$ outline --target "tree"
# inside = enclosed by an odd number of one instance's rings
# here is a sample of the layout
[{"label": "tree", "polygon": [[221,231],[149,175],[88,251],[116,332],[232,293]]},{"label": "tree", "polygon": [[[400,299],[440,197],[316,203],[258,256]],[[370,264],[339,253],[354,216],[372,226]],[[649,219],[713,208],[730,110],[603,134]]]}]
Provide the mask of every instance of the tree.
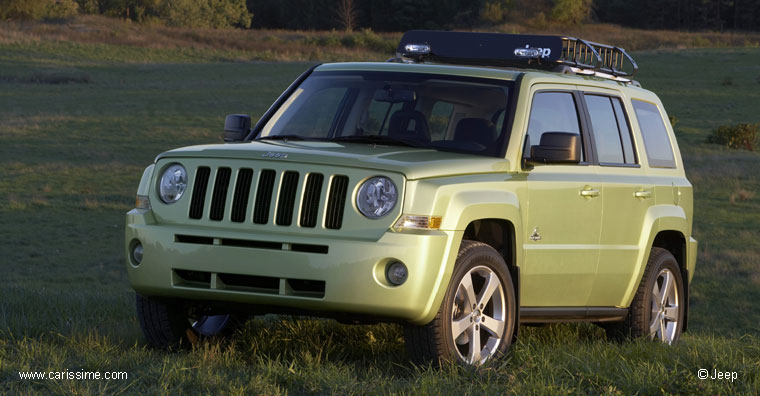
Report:
[{"label": "tree", "polygon": [[356,23],[358,18],[358,14],[357,10],[355,6],[354,0],[338,0],[339,2],[338,7],[336,11],[338,19],[343,29],[348,32],[352,32],[356,26]]}]

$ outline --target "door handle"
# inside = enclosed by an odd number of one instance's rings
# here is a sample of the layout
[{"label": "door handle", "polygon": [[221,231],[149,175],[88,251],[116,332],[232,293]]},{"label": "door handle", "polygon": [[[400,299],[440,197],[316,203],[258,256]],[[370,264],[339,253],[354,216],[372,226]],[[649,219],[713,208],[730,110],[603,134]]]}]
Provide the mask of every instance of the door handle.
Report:
[{"label": "door handle", "polygon": [[648,199],[652,197],[652,191],[650,190],[644,190],[642,191],[638,191],[634,192],[634,197],[642,199]]},{"label": "door handle", "polygon": [[594,189],[588,188],[580,191],[580,195],[584,197],[590,197],[590,198],[599,196],[600,194],[599,189]]}]

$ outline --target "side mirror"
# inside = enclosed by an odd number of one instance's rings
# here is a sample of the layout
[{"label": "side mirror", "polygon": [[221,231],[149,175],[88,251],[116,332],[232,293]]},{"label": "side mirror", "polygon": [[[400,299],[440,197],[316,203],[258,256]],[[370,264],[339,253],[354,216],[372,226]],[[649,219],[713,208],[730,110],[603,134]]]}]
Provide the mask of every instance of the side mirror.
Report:
[{"label": "side mirror", "polygon": [[539,145],[531,147],[531,155],[529,161],[534,163],[557,164],[565,163],[566,164],[576,164],[580,162],[581,147],[580,144],[580,135],[566,132],[544,132],[541,137]]},{"label": "side mirror", "polygon": [[240,142],[244,140],[250,132],[251,128],[251,120],[250,116],[241,114],[232,114],[226,116],[224,128],[224,133],[223,137],[225,142]]}]

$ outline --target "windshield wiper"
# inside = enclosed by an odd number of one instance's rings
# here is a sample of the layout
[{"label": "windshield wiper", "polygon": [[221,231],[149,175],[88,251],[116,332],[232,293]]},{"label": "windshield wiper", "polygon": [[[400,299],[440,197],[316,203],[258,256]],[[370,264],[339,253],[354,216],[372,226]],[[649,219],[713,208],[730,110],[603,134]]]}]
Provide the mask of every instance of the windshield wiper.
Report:
[{"label": "windshield wiper", "polygon": [[341,136],[330,139],[331,141],[361,143],[373,143],[408,146],[418,148],[431,148],[420,142],[408,139],[398,138],[392,138],[387,136],[373,135],[360,136],[355,135],[351,136]]}]

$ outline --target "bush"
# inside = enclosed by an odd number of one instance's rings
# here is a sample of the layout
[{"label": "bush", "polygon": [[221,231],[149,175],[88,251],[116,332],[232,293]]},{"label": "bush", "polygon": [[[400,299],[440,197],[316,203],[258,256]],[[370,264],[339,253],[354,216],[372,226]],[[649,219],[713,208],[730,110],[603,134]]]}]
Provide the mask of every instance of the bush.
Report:
[{"label": "bush", "polygon": [[730,148],[737,149],[745,149],[753,152],[760,136],[759,129],[759,124],[753,124],[741,123],[735,125],[725,126],[721,126],[713,130],[711,135],[708,137],[707,142],[725,145]]},{"label": "bush", "polygon": [[77,14],[78,10],[78,3],[74,0],[0,0],[0,19],[19,19],[23,20],[54,19],[68,18]]},{"label": "bush", "polygon": [[579,25],[587,20],[590,14],[592,0],[555,0],[551,13],[551,20],[563,25]]},{"label": "bush", "polygon": [[489,0],[484,3],[480,13],[480,19],[485,22],[494,25],[499,24],[505,21],[511,4],[511,0]]},{"label": "bush", "polygon": [[159,17],[169,26],[199,27],[206,28],[218,28],[234,26],[248,28],[251,24],[252,15],[248,11],[245,0],[162,0],[159,6]]},{"label": "bush", "polygon": [[127,19],[152,24],[159,23],[170,26],[207,28],[240,27],[250,28],[252,16],[248,11],[245,0],[75,0],[64,0],[79,5],[79,11],[88,14],[97,14],[101,13],[107,16]]},{"label": "bush", "polygon": [[391,53],[395,52],[396,48],[396,44],[395,40],[387,40],[376,34],[371,29],[365,28],[360,31],[347,34],[341,40],[342,45],[348,48],[354,48],[358,47],[365,48],[380,52]]}]

